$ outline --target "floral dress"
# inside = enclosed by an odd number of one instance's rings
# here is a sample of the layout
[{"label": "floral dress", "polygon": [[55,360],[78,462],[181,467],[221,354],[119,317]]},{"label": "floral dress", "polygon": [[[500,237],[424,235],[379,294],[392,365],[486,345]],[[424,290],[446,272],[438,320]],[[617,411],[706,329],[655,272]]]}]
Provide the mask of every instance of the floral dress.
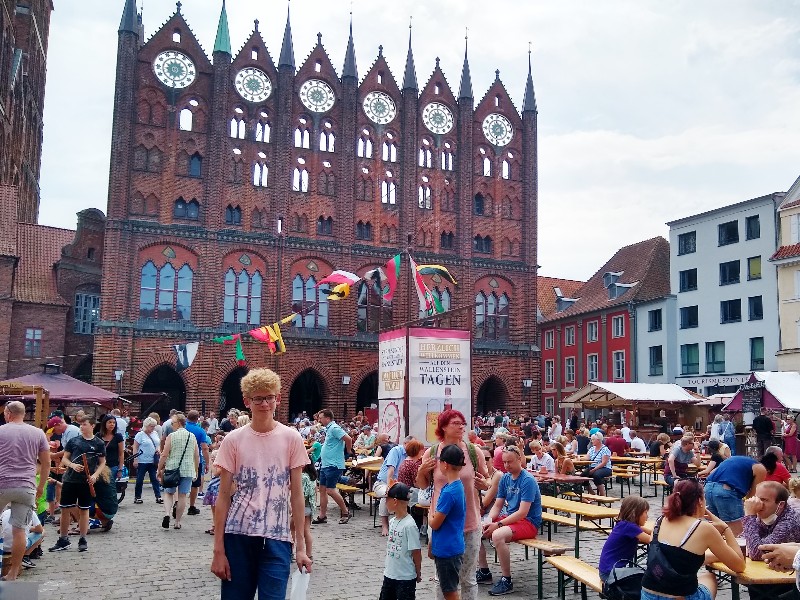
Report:
[{"label": "floral dress", "polygon": [[301,475],[301,480],[304,500],[305,514],[307,516],[313,517],[315,512],[316,504],[316,486],[307,473],[303,472]]}]

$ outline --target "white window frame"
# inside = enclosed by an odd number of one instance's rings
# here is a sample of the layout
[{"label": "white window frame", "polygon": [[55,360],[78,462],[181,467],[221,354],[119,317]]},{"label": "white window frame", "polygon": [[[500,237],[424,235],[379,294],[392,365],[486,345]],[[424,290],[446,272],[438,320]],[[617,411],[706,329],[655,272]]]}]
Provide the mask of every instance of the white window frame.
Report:
[{"label": "white window frame", "polygon": [[625,351],[614,351],[612,355],[613,369],[613,381],[625,381]]},{"label": "white window frame", "polygon": [[575,357],[566,357],[565,360],[565,382],[573,384],[575,383]]},{"label": "white window frame", "polygon": [[545,412],[549,414],[554,414],[554,397],[550,397],[545,399]]},{"label": "white window frame", "polygon": [[587,355],[587,381],[599,381],[599,355],[596,353]]},{"label": "white window frame", "polygon": [[545,360],[545,385],[554,385],[554,360]]},{"label": "white window frame", "polygon": [[549,330],[544,332],[544,336],[545,338],[544,342],[545,349],[554,349],[554,330]]},{"label": "white window frame", "polygon": [[587,330],[587,343],[596,342],[598,339],[598,329],[599,325],[597,320],[587,322],[586,332]]},{"label": "white window frame", "polygon": [[571,326],[565,327],[564,332],[565,346],[575,346],[575,325]]},{"label": "white window frame", "polygon": [[625,336],[625,329],[624,316],[620,315],[612,317],[612,338],[621,338]]}]

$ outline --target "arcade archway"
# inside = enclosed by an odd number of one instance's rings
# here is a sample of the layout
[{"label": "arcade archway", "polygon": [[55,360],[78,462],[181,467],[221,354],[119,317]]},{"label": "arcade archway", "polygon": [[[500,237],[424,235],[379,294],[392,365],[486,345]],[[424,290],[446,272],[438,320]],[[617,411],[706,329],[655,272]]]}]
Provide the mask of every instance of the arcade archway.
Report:
[{"label": "arcade archway", "polygon": [[185,411],[186,395],[186,388],[183,380],[177,372],[169,365],[164,364],[158,367],[151,372],[145,380],[141,391],[145,393],[166,393],[169,399],[164,402],[160,402],[154,409],[163,417],[167,415],[171,409],[175,409],[179,411]]},{"label": "arcade archway", "polygon": [[221,387],[218,407],[208,407],[211,409],[217,408],[220,414],[227,414],[227,411],[233,408],[240,409],[245,409],[240,383],[247,371],[244,367],[238,367],[229,374],[223,382]]},{"label": "arcade archway", "polygon": [[478,392],[476,406],[476,412],[485,414],[488,411],[502,410],[506,408],[508,403],[508,393],[505,384],[497,377],[492,375],[482,384]]},{"label": "arcade archway", "polygon": [[289,416],[291,420],[300,412],[305,411],[309,417],[323,408],[325,386],[323,380],[317,372],[311,369],[307,369],[298,375],[291,386],[289,394]]},{"label": "arcade archway", "polygon": [[378,372],[374,371],[362,380],[357,391],[356,404],[356,411],[360,411],[366,408],[370,408],[373,403],[377,406],[378,400]]}]

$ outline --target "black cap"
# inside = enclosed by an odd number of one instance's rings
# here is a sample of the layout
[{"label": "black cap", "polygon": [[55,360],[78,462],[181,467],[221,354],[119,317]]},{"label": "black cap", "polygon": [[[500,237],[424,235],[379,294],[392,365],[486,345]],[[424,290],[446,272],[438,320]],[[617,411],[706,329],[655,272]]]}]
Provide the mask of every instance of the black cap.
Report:
[{"label": "black cap", "polygon": [[410,498],[410,488],[406,485],[400,482],[395,482],[389,489],[387,493],[387,498],[390,498],[408,502]]},{"label": "black cap", "polygon": [[439,456],[439,460],[453,466],[463,467],[465,464],[464,452],[459,446],[452,444],[443,447]]}]

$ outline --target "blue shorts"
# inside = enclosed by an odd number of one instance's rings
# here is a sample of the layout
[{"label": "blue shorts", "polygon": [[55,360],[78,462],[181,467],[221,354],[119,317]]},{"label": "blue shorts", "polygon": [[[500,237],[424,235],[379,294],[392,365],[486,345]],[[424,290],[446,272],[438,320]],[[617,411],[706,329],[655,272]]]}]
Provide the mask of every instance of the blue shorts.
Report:
[{"label": "blue shorts", "polygon": [[40,533],[31,532],[27,534],[26,549],[29,549],[44,536]]},{"label": "blue shorts", "polygon": [[705,491],[706,504],[709,511],[724,521],[730,522],[742,519],[744,515],[743,498],[736,490],[724,488],[722,483],[716,482],[706,482]]},{"label": "blue shorts", "polygon": [[181,477],[179,483],[177,487],[168,488],[164,488],[162,492],[170,494],[175,494],[177,489],[178,493],[184,495],[188,494],[191,490],[193,479],[190,477]]},{"label": "blue shorts", "polygon": [[[705,585],[699,584],[696,592],[692,594],[682,597],[686,600],[714,600],[714,599],[709,590]],[[650,592],[643,588],[641,594],[641,600],[673,600],[674,597],[664,596]]]},{"label": "blue shorts", "polygon": [[321,468],[319,475],[319,485],[328,488],[336,488],[343,470],[333,466],[329,466]]}]

